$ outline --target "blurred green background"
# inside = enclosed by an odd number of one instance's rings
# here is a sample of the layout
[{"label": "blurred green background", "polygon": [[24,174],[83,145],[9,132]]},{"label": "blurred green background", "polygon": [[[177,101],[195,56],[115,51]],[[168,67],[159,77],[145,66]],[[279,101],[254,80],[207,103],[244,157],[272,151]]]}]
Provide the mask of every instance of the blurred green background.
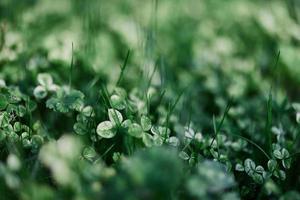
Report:
[{"label": "blurred green background", "polygon": [[[0,11],[1,23],[6,35],[5,45],[9,47],[3,50],[0,57],[0,63],[6,63],[11,60],[10,65],[20,64],[31,70],[60,71],[64,80],[68,78],[66,71],[70,64],[72,53],[72,42],[74,46],[74,51],[84,67],[78,67],[74,78],[76,87],[82,90],[86,80],[90,80],[95,74],[105,78],[109,84],[117,81],[121,65],[125,59],[127,51],[131,50],[129,66],[126,73],[126,86],[129,90],[149,77],[156,65],[158,69],[154,75],[153,83],[167,89],[170,97],[179,91],[188,88],[188,94],[186,99],[194,99],[189,104],[197,113],[208,112],[218,113],[222,108],[225,109],[228,98],[234,98],[238,101],[251,101],[252,97],[259,94],[267,95],[272,84],[276,91],[276,98],[282,100],[287,97],[293,101],[299,97],[300,69],[300,61],[299,57],[300,49],[300,33],[299,18],[300,2],[295,0],[274,0],[270,1],[248,0],[229,0],[225,1],[211,0],[156,0],[134,1],[114,0],[110,1],[100,0],[91,0],[87,1],[77,0],[1,0],[0,5]],[[0,78],[9,79],[15,78],[12,82],[23,76],[17,68],[10,67],[9,71],[13,71],[14,76],[7,75],[2,73]],[[205,116],[195,118],[205,125]],[[3,71],[9,70],[5,67]]]}]

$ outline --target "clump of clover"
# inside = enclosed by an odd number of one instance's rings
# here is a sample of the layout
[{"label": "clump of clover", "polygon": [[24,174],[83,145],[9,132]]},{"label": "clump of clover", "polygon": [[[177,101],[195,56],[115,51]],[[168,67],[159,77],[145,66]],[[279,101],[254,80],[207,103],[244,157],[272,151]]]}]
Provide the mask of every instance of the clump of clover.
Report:
[{"label": "clump of clover", "polygon": [[34,122],[32,126],[28,126],[26,123],[26,115],[30,116],[32,112],[37,108],[35,102],[31,101],[28,96],[23,94],[15,88],[1,88],[0,102],[1,106],[0,111],[0,141],[8,141],[14,143],[21,143],[24,148],[32,148],[32,150],[36,149],[42,145],[44,141],[43,131],[41,126],[38,126],[38,122]]},{"label": "clump of clover", "polygon": [[96,129],[97,134],[101,137],[108,139],[115,137],[117,133],[119,128],[124,129],[129,136],[142,140],[145,146],[149,147],[154,145],[159,146],[166,142],[172,142],[172,137],[170,140],[170,129],[166,127],[162,126],[153,126],[151,121],[149,117],[143,114],[138,122],[128,119],[124,120],[122,115],[120,111],[112,108],[108,109],[108,110],[108,116],[109,120],[99,123]]},{"label": "clump of clover", "polygon": [[[147,108],[145,102],[140,98],[136,89],[131,92],[128,99],[125,89],[120,88],[116,88],[113,92],[109,98],[109,103],[111,107],[107,110],[109,120],[101,122],[97,125],[96,131],[98,135],[102,138],[109,139],[115,137],[120,129],[124,130],[128,136],[138,139],[142,139],[144,146],[150,147],[154,145],[159,146],[163,144],[164,142],[169,143],[175,143],[174,138],[170,137],[170,129],[164,126],[153,126],[150,118],[147,113]],[[121,111],[125,113],[130,113],[130,115],[138,116],[137,119],[132,118],[128,119],[124,119]]]},{"label": "clump of clover", "polygon": [[[201,146],[204,140],[203,136],[201,132],[196,132],[194,128],[193,129],[193,124],[191,124],[188,126],[183,127],[183,130],[179,130],[181,131],[185,134],[183,134],[183,139],[184,147],[179,154],[179,157],[184,160],[189,162],[191,164],[195,163],[196,156],[194,152],[193,151],[189,154],[187,150],[186,149],[192,145],[195,145],[199,147]],[[171,140],[174,146],[179,146],[180,144],[179,139],[176,137],[174,136],[169,138],[173,140]]]},{"label": "clump of clover", "polygon": [[284,169],[289,169],[291,164],[291,158],[289,153],[287,149],[283,148],[282,148],[277,144],[273,144],[272,146],[273,150],[272,155],[273,158],[269,160],[267,164],[268,168],[268,171],[266,170],[261,166],[260,165],[256,166],[255,162],[249,158],[245,160],[243,165],[239,163],[235,165],[237,166],[234,168],[238,171],[245,171],[256,183],[261,184],[273,175],[281,180],[285,180],[286,178],[286,174],[284,170],[280,169],[280,167],[278,163],[278,161],[280,161]]},{"label": "clump of clover", "polygon": [[52,92],[54,93],[51,98],[47,99],[46,105],[48,108],[53,110],[57,112],[65,113],[69,112],[73,110],[80,111],[83,107],[84,103],[83,101],[84,97],[83,93],[77,90],[71,88],[67,86],[64,86],[60,87],[53,83],[53,80],[50,74],[45,73],[41,73],[40,75],[39,73],[37,79],[39,84],[34,90],[34,96],[38,99],[44,99],[48,94],[48,93]]},{"label": "clump of clover", "polygon": [[[93,119],[95,115],[95,111],[94,111],[93,107],[89,106],[86,106],[81,108],[76,118],[76,122],[73,126],[74,131],[78,134],[80,135],[84,135],[90,132],[96,133],[95,132],[93,128]],[[94,135],[93,133],[92,135]]]},{"label": "clump of clover", "polygon": [[240,164],[237,164],[235,168],[238,171],[244,171],[257,183],[261,185],[268,176],[268,174],[265,170],[261,165],[256,166],[255,162],[252,159],[248,158],[244,161],[244,165]]},{"label": "clump of clover", "polygon": [[33,92],[34,96],[38,99],[43,99],[47,96],[49,92],[55,92],[59,87],[53,83],[53,80],[50,74],[46,73],[41,73],[37,75],[37,80],[39,84],[40,85],[36,86]]},{"label": "clump of clover", "polygon": [[81,111],[82,108],[84,104],[84,94],[81,92],[77,90],[71,89],[68,87],[60,87],[51,98],[47,100],[46,105],[48,108],[53,110],[57,112],[66,113],[72,111]]}]

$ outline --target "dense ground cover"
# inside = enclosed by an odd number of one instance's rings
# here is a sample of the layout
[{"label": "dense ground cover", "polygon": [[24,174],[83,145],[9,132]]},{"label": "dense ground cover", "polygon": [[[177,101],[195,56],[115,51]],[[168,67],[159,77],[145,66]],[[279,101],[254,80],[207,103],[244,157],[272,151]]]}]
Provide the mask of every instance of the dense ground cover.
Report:
[{"label": "dense ground cover", "polygon": [[299,100],[300,68],[300,6],[297,0],[280,1],[238,0],[219,1],[173,0],[124,1],[120,0],[30,0],[26,1],[12,0],[0,0],[0,197],[4,199],[213,199],[300,199],[299,146],[300,105]]}]

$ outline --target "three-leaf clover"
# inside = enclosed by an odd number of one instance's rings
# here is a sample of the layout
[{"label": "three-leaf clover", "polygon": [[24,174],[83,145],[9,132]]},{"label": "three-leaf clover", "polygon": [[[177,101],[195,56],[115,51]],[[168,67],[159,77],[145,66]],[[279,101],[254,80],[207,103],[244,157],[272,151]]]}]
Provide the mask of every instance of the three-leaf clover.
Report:
[{"label": "three-leaf clover", "polygon": [[280,160],[281,160],[282,164],[284,168],[289,169],[291,165],[291,160],[290,155],[287,149],[283,148],[281,150],[277,148],[277,150],[276,148],[273,152],[274,157]]},{"label": "three-leaf clover", "polygon": [[123,119],[122,114],[117,110],[113,109],[109,109],[108,111],[109,121],[104,121],[98,124],[96,131],[98,135],[104,138],[112,138],[116,135],[117,131],[117,127],[122,123]]},{"label": "three-leaf clover", "polygon": [[267,174],[262,166],[258,165],[257,167],[254,161],[248,158],[244,161],[244,165],[240,164],[241,163],[236,164],[235,169],[235,170],[240,171],[244,171],[257,183],[262,184]]},{"label": "three-leaf clover", "polygon": [[58,89],[54,97],[51,97],[51,98],[47,100],[46,105],[49,108],[59,112],[66,113],[72,110],[80,111],[82,109],[84,102],[83,103],[84,96],[85,95],[81,92],[77,90],[70,90],[66,88],[61,88],[59,89]]},{"label": "three-leaf clover", "polygon": [[41,73],[40,75],[39,73],[37,79],[39,84],[34,90],[34,96],[38,99],[42,99],[46,97],[49,91],[56,91],[58,88],[58,86],[53,83],[53,80],[50,74],[45,73]]}]

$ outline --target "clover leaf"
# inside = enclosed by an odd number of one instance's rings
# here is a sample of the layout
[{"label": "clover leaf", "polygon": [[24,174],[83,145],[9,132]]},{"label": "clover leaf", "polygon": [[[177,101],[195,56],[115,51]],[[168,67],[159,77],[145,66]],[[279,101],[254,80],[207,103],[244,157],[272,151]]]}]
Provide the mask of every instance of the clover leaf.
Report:
[{"label": "clover leaf", "polygon": [[146,147],[150,147],[154,145],[153,136],[149,134],[144,132],[142,138],[142,140]]},{"label": "clover leaf", "polygon": [[116,130],[113,123],[110,121],[105,121],[98,124],[96,131],[98,135],[104,138],[113,138],[116,134],[117,131]]},{"label": "clover leaf", "polygon": [[121,97],[121,96],[115,94],[111,96],[110,99],[111,103],[113,108],[117,109],[122,110],[126,108],[125,100],[126,99]]},{"label": "clover leaf", "polygon": [[46,73],[40,73],[42,74],[38,74],[37,79],[40,85],[47,87],[53,84],[53,80],[50,74]]},{"label": "clover leaf", "polygon": [[277,164],[276,160],[271,159],[270,161],[269,159],[267,166],[268,164],[268,168],[271,172],[275,171],[276,167],[277,169]]},{"label": "clover leaf", "polygon": [[97,153],[94,148],[93,148],[89,146],[87,147],[86,147],[83,149],[82,156],[86,159],[90,161],[94,161],[97,156]]},{"label": "clover leaf", "polygon": [[138,124],[137,123],[133,123],[129,126],[128,133],[128,134],[132,136],[137,138],[141,138],[143,135],[143,131],[142,127]]},{"label": "clover leaf", "polygon": [[243,165],[238,163],[237,165],[236,163],[235,170],[237,171],[241,171],[239,172],[245,171],[244,166]]},{"label": "clover leaf", "polygon": [[4,110],[6,108],[9,103],[5,95],[1,94],[0,95],[0,110]]},{"label": "clover leaf", "polygon": [[143,115],[141,118],[141,125],[144,131],[149,131],[151,129],[152,125],[150,118],[146,117],[148,116]]},{"label": "clover leaf", "polygon": [[77,90],[73,90],[69,91],[66,89],[62,88],[58,90],[55,96],[47,100],[46,105],[48,108],[58,112],[66,113],[72,110],[80,111],[83,105],[84,94]]},{"label": "clover leaf", "polygon": [[109,120],[113,123],[117,125],[121,124],[123,121],[123,117],[121,113],[117,110],[113,109],[109,109],[108,112]]}]

